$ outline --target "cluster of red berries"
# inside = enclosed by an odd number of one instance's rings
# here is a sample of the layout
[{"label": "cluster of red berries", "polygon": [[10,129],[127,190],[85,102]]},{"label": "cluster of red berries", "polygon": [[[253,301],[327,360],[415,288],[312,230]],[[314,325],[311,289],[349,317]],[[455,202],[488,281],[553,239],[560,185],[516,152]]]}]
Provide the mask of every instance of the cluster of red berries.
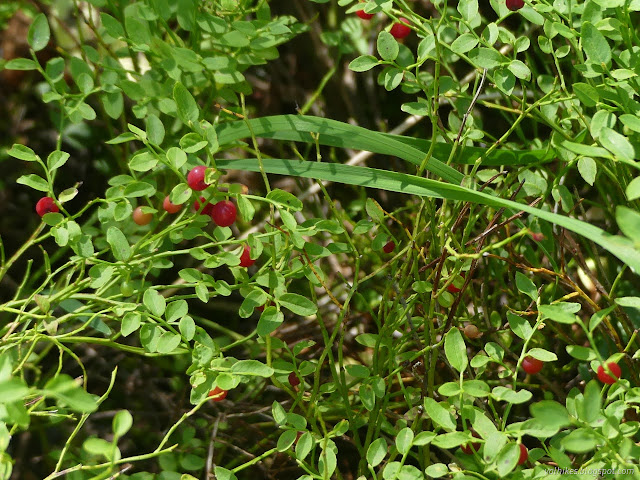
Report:
[{"label": "cluster of red berries", "polygon": [[[223,200],[213,204],[208,203],[204,197],[200,197],[200,201],[196,200],[194,204],[196,211],[203,215],[208,215],[218,226],[225,227],[231,226],[236,221],[237,215],[237,209],[235,204],[229,200]],[[195,191],[203,191],[210,185],[205,182],[206,166],[196,166],[188,172],[187,178],[187,182],[190,188]],[[59,212],[59,208],[54,199],[48,196],[40,199],[36,205],[36,212],[41,217],[48,213],[52,213]],[[148,225],[153,219],[153,214],[144,211],[143,207],[139,206],[133,210],[132,215],[133,220],[136,224],[141,226]],[[171,215],[177,213],[182,209],[182,205],[173,204],[170,200],[169,196],[166,196],[163,202],[162,208]],[[248,267],[254,264],[256,261],[250,258],[250,247],[245,244],[244,249],[240,258],[240,266],[244,267]],[[203,205],[201,209],[201,202]]]},{"label": "cluster of red berries", "polygon": [[[409,20],[403,17],[400,17],[398,22],[394,23],[389,31],[394,38],[398,39],[402,39],[408,36],[411,32],[410,24]],[[356,15],[360,18],[364,20],[369,20],[374,17],[374,14],[367,13],[363,10],[356,11]]]}]

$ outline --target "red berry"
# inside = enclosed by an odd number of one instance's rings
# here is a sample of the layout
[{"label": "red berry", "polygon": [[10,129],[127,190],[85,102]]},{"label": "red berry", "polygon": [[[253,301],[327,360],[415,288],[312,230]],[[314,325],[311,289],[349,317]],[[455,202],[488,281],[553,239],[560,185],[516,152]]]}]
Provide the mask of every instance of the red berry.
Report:
[{"label": "red berry", "polygon": [[212,208],[211,213],[211,217],[214,222],[218,225],[222,227],[227,227],[233,224],[236,220],[237,214],[237,210],[235,204],[229,200],[224,200],[215,204]]},{"label": "red berry", "polygon": [[182,209],[182,205],[177,205],[172,203],[170,200],[169,196],[166,196],[163,202],[163,206],[164,210],[171,214],[173,214],[178,212]]},{"label": "red berry", "polygon": [[609,385],[614,384],[621,375],[621,369],[618,364],[610,361],[607,365],[610,371],[614,376],[613,377],[606,372],[603,365],[599,365],[597,373],[598,378],[601,382]]},{"label": "red berry", "polygon": [[133,219],[136,224],[143,226],[149,224],[153,218],[153,214],[149,213],[145,213],[142,211],[142,207],[137,207],[132,214]]},{"label": "red berry", "polygon": [[522,444],[520,444],[519,443],[520,453],[519,459],[517,464],[520,465],[524,464],[527,461],[528,457],[528,451],[526,447]]},{"label": "red berry", "polygon": [[53,198],[49,197],[42,197],[37,203],[35,208],[38,215],[42,217],[47,213],[54,213],[59,212],[59,209],[55,202]]},{"label": "red berry", "polygon": [[447,286],[447,290],[451,293],[457,293],[461,291],[462,290],[458,288],[452,283]]},{"label": "red berry", "polygon": [[357,16],[364,20],[368,20],[372,18],[375,15],[373,14],[366,13],[364,10],[359,10],[355,12]]},{"label": "red berry", "polygon": [[506,5],[508,9],[512,11],[516,11],[520,9],[525,5],[524,0],[506,0]]},{"label": "red berry", "polygon": [[[211,216],[211,215],[213,208],[213,204],[212,204],[208,202],[205,204],[205,197],[200,197],[200,201],[196,200],[194,203],[195,210],[199,212],[200,213],[198,214]],[[201,202],[204,206],[200,212]]]},{"label": "red berry", "polygon": [[251,259],[250,256],[250,248],[248,245],[244,245],[244,249],[241,255],[240,260],[240,266],[243,267],[248,267],[252,266],[255,262],[256,260]]},{"label": "red berry", "polygon": [[204,180],[205,176],[206,168],[205,166],[196,166],[188,173],[187,178],[187,182],[189,186],[192,190],[199,191],[205,190],[209,186]]},{"label": "red berry", "polygon": [[384,245],[383,250],[384,253],[391,253],[395,248],[396,247],[395,242],[391,241],[390,241]]},{"label": "red berry", "polygon": [[212,397],[211,400],[215,402],[217,402],[223,400],[227,395],[228,391],[224,390],[223,391],[220,387],[216,387],[208,393],[208,397]]},{"label": "red berry", "polygon": [[294,387],[298,386],[301,382],[297,375],[296,376],[295,372],[291,372],[288,377],[288,380],[291,386]]},{"label": "red berry", "polygon": [[524,371],[529,374],[536,374],[542,370],[544,362],[530,356],[526,356],[523,360],[522,365]]},{"label": "red berry", "polygon": [[408,36],[411,32],[411,28],[408,26],[409,22],[406,18],[400,17],[399,19],[400,23],[394,23],[390,30],[392,36],[397,39],[402,39]]},{"label": "red berry", "polygon": [[[473,442],[461,446],[462,452],[468,455],[472,454],[474,452],[478,452],[481,446],[481,443],[477,442]],[[472,436],[476,438],[480,438],[480,436],[474,431],[472,431]]]}]

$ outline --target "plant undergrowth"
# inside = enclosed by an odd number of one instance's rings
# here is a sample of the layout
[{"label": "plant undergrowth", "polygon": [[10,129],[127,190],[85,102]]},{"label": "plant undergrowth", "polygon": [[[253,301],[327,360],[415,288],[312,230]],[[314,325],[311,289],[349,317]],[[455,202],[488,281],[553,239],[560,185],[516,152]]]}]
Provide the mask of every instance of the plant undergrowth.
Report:
[{"label": "plant undergrowth", "polygon": [[[0,156],[8,174],[2,181],[5,199],[29,197],[0,222],[0,478],[175,480],[267,478],[289,479],[425,479],[640,478],[640,339],[640,181],[638,177],[640,142],[640,0],[489,1],[217,0],[92,0],[85,2],[59,0],[25,5],[13,0],[0,9],[1,42],[19,42],[22,21],[25,55],[5,53],[0,70],[7,95],[1,108],[15,121]],[[408,23],[408,35],[393,24]],[[296,111],[273,107],[294,103]]]}]

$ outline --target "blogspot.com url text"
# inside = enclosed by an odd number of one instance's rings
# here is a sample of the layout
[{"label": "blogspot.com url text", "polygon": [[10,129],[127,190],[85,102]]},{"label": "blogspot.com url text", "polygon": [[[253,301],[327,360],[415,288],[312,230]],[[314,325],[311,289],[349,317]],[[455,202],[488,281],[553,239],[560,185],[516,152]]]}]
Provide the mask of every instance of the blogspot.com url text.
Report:
[{"label": "blogspot.com url text", "polygon": [[585,475],[592,475],[596,477],[600,477],[606,475],[622,475],[627,474],[631,475],[635,471],[632,469],[581,469],[561,468],[557,467],[553,469],[548,469],[547,472],[550,475],[554,474],[556,475],[560,474]]}]

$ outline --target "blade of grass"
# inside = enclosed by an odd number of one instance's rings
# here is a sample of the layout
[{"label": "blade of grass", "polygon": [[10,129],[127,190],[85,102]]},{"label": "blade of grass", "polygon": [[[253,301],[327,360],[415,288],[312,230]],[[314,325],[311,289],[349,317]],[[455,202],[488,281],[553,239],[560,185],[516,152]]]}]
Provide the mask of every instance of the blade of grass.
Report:
[{"label": "blade of grass", "polygon": [[[466,188],[461,186],[401,173],[367,167],[317,162],[279,159],[263,159],[264,170],[268,173],[310,178],[422,196],[482,204],[498,208],[505,207],[508,215],[521,210],[588,238],[630,266],[636,274],[640,272],[640,251],[634,248],[632,242],[624,237],[609,234],[603,230],[588,223],[516,202]],[[222,159],[217,161],[218,168],[251,171],[260,171],[257,159]]]}]

